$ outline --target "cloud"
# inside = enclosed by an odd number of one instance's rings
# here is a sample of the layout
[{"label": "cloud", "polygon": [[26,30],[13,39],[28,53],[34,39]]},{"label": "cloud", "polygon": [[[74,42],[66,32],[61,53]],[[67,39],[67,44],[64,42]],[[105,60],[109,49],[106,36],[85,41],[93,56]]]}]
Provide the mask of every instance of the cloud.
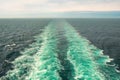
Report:
[{"label": "cloud", "polygon": [[30,15],[29,16],[33,14],[33,16],[36,14],[40,14],[41,16],[50,14],[60,12],[77,11],[120,11],[120,0],[0,0],[0,8],[1,14],[0,12],[0,17],[9,17],[26,16]]}]

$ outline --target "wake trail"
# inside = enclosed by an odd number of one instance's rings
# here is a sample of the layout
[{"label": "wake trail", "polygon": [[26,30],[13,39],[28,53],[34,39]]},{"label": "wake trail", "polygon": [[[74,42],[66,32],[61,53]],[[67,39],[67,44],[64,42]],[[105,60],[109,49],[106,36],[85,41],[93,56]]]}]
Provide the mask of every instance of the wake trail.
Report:
[{"label": "wake trail", "polygon": [[66,34],[65,32],[65,36],[66,36],[68,41],[68,45],[67,58],[70,60],[74,67],[75,72],[75,76],[74,79],[77,80],[120,80],[120,76],[119,76],[120,74],[115,71],[114,67],[112,67],[106,64],[106,63],[111,61],[111,59],[107,56],[103,55],[103,54],[102,50],[101,50],[97,48],[91,44],[90,43],[87,39],[81,36],[80,35],[70,24],[64,21],[64,26],[66,27],[64,27]]},{"label": "wake trail", "polygon": [[110,60],[113,60],[103,54],[103,51],[97,48],[89,42],[90,41],[80,35],[75,29],[75,28],[70,25],[70,24],[63,20],[56,20],[48,24],[43,31],[42,34],[40,34],[36,36],[35,37],[36,42],[32,43],[29,48],[26,49],[22,52],[20,53],[23,54],[19,57],[15,59],[16,60],[12,62],[14,65],[14,69],[9,71],[8,71],[6,75],[0,78],[0,80],[120,80],[120,73],[116,72],[115,70],[115,66],[111,66],[105,63],[112,61]]},{"label": "wake trail", "polygon": [[[29,49],[28,49],[21,53],[23,54],[23,55],[16,59],[13,63],[15,65],[13,70],[8,71],[7,75],[2,77],[3,78],[0,78],[2,80],[61,80],[61,79],[58,72],[59,72],[60,69],[61,71],[61,66],[59,61],[57,57],[58,56],[57,53],[57,42],[56,33],[57,33],[55,28],[52,27],[54,27],[53,24],[55,24],[51,22],[44,30],[43,34],[41,35],[36,36],[36,39],[37,41],[29,46],[33,47]],[[42,40],[42,44],[41,42]]]},{"label": "wake trail", "polygon": [[33,70],[31,70],[30,75],[25,79],[30,80],[46,80],[44,79],[49,80],[61,80],[60,76],[59,76],[58,72],[61,68],[61,66],[59,60],[57,58],[58,54],[57,56],[57,47],[56,49],[57,45],[57,41],[58,41],[56,37],[56,28],[54,27],[54,23],[51,22],[46,28],[42,36],[43,37],[43,41],[40,51],[37,53],[36,54],[34,57],[35,59],[35,63],[33,65]]}]

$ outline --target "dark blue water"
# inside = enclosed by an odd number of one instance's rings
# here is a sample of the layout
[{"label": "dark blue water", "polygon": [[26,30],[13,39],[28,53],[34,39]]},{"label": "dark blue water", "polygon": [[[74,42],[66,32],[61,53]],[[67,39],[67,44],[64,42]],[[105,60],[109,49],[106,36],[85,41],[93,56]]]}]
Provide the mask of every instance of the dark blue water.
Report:
[{"label": "dark blue water", "polygon": [[[0,56],[0,76],[5,75],[5,73],[9,70],[13,68],[13,66],[11,62],[12,61],[21,55],[21,53],[19,52],[26,50],[24,49],[29,48],[28,44],[29,45],[36,41],[35,40],[34,36],[38,34],[42,34],[40,33],[44,31],[43,30],[48,24],[51,20],[52,19],[1,19],[0,22]],[[115,65],[118,70],[119,70],[120,62],[120,19],[66,19],[66,21],[74,27],[76,31],[78,31],[80,35],[85,37],[93,43],[91,44],[93,44],[100,49],[104,50],[104,54],[109,56],[114,59],[114,61],[107,64],[112,64],[116,63]],[[68,43],[65,38],[64,33],[62,33],[64,29],[63,30],[64,23],[62,24],[63,23],[55,24],[54,26],[56,25],[58,30],[56,33],[60,33],[58,34],[62,36],[57,36],[62,38],[60,38],[59,42],[61,42],[57,44],[55,40],[54,46],[56,44],[59,50],[61,50],[57,52],[60,53],[63,51],[62,54],[65,54],[67,49],[67,46],[66,46]],[[69,69],[68,70],[72,69],[69,66],[67,69],[67,65],[72,66],[70,62],[66,60],[65,60],[67,55],[63,55],[63,57],[62,59],[62,55],[58,55],[60,62],[65,69],[65,70]],[[69,76],[73,74],[70,72],[64,72],[64,70],[61,70],[59,73],[61,77],[65,78],[68,80],[70,80],[65,76]],[[48,31],[51,34],[54,34],[55,32],[51,29],[52,32]],[[69,37],[70,37],[68,33],[68,39],[70,40]],[[67,28],[70,29],[72,32],[72,28]],[[46,45],[46,47],[50,46],[48,45]],[[61,75],[65,73],[67,74],[63,75]],[[35,74],[31,75],[34,76]],[[77,47],[74,45],[73,45],[73,46]],[[62,49],[65,48],[65,50]],[[61,28],[62,25],[63,27]],[[45,32],[47,33],[47,31]],[[71,32],[67,32],[69,33]],[[75,35],[77,35],[76,33]],[[63,61],[61,60],[63,59]],[[55,35],[52,35],[53,36]],[[52,44],[53,46],[53,43]],[[50,47],[48,48],[49,49]]]},{"label": "dark blue water", "polygon": [[11,63],[8,63],[12,61],[17,57],[21,55],[20,52],[21,51],[23,51],[27,46],[28,48],[28,45],[34,42],[34,37],[32,36],[38,35],[36,34],[41,33],[43,28],[48,24],[50,20],[48,19],[0,19],[0,76],[4,75],[9,69],[12,69]]}]

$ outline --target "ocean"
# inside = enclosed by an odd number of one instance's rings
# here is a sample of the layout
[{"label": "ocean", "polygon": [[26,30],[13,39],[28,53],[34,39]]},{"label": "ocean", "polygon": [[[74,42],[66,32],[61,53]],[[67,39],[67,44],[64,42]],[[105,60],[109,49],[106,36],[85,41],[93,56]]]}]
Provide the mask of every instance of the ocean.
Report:
[{"label": "ocean", "polygon": [[68,19],[0,19],[0,74],[1,80],[120,80],[120,72],[119,74],[120,66],[120,19],[114,19],[110,18],[110,19],[84,18],[78,19],[80,18],[70,18]]}]

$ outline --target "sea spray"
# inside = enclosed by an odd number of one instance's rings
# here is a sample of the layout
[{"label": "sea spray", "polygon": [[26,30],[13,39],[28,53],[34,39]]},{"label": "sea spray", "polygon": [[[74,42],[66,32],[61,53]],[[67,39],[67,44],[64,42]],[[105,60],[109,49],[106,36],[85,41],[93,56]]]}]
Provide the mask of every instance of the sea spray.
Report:
[{"label": "sea spray", "polygon": [[103,55],[102,50],[101,50],[90,44],[90,42],[88,40],[81,36],[77,32],[71,25],[64,21],[63,24],[64,24],[64,28],[66,32],[66,34],[65,34],[67,38],[69,45],[67,54],[68,58],[74,66],[75,71],[75,75],[74,79],[77,80],[120,80],[120,76],[119,76],[120,74],[115,71],[113,67],[111,67],[105,63],[108,62],[111,60],[108,56]]}]

